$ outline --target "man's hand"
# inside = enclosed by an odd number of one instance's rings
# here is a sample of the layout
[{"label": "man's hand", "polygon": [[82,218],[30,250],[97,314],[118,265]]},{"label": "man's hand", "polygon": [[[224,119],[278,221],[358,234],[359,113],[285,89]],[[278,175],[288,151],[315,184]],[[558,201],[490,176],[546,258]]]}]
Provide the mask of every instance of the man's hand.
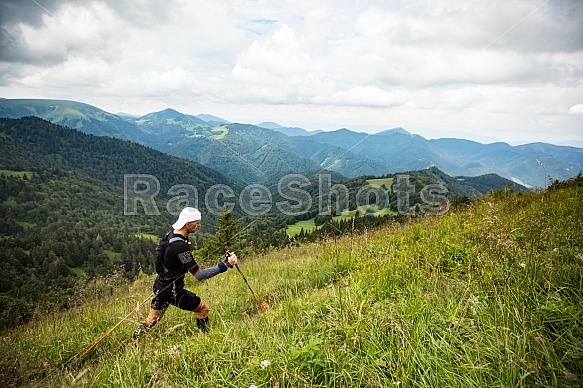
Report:
[{"label": "man's hand", "polygon": [[236,265],[237,265],[238,261],[238,259],[234,252],[228,252],[227,260],[231,268]]}]

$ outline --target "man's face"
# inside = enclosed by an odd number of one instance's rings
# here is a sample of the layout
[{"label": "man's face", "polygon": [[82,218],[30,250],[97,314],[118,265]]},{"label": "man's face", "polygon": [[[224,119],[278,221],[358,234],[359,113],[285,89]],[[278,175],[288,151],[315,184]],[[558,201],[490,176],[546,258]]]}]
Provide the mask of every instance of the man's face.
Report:
[{"label": "man's face", "polygon": [[188,222],[187,225],[187,229],[188,233],[192,233],[196,231],[199,228],[201,224],[200,220],[196,221]]}]

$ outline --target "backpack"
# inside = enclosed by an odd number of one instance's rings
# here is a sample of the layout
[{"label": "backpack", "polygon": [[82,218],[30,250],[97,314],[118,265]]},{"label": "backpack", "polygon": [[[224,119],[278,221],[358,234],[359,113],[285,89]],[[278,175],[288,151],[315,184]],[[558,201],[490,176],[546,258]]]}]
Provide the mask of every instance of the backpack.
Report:
[{"label": "backpack", "polygon": [[[170,244],[176,241],[185,241],[184,238],[176,237],[169,239],[169,235],[173,232],[169,231],[160,241],[157,245],[155,249],[154,258],[155,270],[158,275],[162,276],[166,274],[169,270],[163,265],[165,252]],[[190,242],[187,242],[189,245],[190,247]]]}]

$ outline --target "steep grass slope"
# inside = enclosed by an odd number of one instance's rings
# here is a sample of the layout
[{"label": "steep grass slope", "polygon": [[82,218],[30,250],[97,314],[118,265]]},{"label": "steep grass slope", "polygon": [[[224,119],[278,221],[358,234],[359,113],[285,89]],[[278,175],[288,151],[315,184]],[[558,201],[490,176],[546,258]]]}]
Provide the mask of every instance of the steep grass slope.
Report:
[{"label": "steep grass slope", "polygon": [[0,349],[1,380],[11,386],[100,386],[283,387],[499,386],[581,386],[583,380],[583,177],[566,184],[555,184],[544,194],[498,191],[464,209],[356,236],[338,236],[324,243],[308,245],[255,257],[239,264],[252,287],[267,308],[267,314],[260,313],[246,285],[234,270],[200,284],[188,278],[187,285],[211,304],[212,330],[206,334],[198,333],[193,314],[170,308],[162,321],[138,345],[129,340],[139,317],[145,315],[147,308],[121,325],[82,361],[77,357],[96,339],[114,325],[150,293],[151,278],[144,277],[131,285],[115,283],[115,276],[86,290],[89,302],[64,314],[48,312],[46,318],[17,330],[3,333]]}]

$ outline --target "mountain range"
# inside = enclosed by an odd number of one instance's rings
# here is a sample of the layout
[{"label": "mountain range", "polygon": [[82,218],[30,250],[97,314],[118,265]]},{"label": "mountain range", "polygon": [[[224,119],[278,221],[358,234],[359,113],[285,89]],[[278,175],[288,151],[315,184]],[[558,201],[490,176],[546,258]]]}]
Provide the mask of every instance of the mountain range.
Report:
[{"label": "mountain range", "polygon": [[583,170],[583,148],[537,143],[514,146],[502,142],[485,144],[463,139],[443,139],[429,140],[400,128],[394,128],[375,134],[356,132],[344,128],[328,132],[317,131],[311,132],[298,128],[288,128],[269,121],[255,125],[229,122],[216,116],[201,114],[195,116],[169,109],[137,117],[125,114],[113,114],[80,102],[58,100],[2,99],[0,103],[0,117],[16,118],[26,116],[37,116],[53,123],[77,129],[88,134],[115,137],[144,145],[169,154],[194,161],[216,170],[243,184],[260,183],[287,172],[300,172],[314,170],[330,170],[348,177],[365,176],[383,176],[403,171],[419,170],[434,166],[452,176],[475,176],[487,174],[496,174],[528,187],[545,187],[549,180],[567,180]]}]

